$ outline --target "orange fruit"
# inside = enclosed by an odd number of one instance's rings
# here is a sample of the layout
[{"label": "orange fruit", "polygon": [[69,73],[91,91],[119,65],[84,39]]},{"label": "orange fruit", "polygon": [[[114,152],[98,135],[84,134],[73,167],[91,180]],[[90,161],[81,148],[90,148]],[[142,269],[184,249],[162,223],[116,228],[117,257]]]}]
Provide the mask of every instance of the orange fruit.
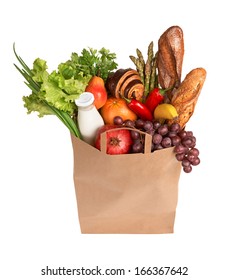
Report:
[{"label": "orange fruit", "polygon": [[101,116],[102,116],[105,123],[106,124],[113,124],[114,117],[119,116],[123,119],[123,121],[127,120],[131,120],[133,121],[137,119],[137,115],[131,110],[129,108],[126,101],[124,99],[120,98],[109,97],[103,107],[102,106],[100,110]]}]

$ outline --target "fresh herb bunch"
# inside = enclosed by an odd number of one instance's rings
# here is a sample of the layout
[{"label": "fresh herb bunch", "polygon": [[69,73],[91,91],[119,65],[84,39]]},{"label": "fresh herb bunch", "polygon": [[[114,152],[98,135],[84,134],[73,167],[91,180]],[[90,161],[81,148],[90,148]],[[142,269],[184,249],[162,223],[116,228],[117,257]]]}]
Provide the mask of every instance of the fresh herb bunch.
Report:
[{"label": "fresh herb bunch", "polygon": [[87,48],[89,49],[83,49],[80,56],[76,53],[72,53],[71,60],[70,60],[64,64],[66,65],[74,67],[72,68],[76,67],[79,71],[81,71],[86,75],[98,76],[101,77],[105,82],[110,72],[116,69],[118,65],[115,61],[116,57],[116,53],[110,53],[110,51],[104,48],[100,49],[99,51],[91,48]]},{"label": "fresh herb bunch", "polygon": [[80,134],[75,121],[73,119],[77,108],[74,101],[79,97],[81,93],[85,91],[86,86],[91,78],[96,75],[106,80],[109,74],[112,70],[116,69],[118,65],[115,61],[116,57],[115,53],[110,53],[108,49],[103,48],[99,51],[89,48],[89,50],[83,49],[80,56],[76,53],[72,53],[71,59],[58,65],[58,69],[49,74],[47,70],[48,69],[47,62],[39,58],[35,59],[32,70],[30,69],[20,56],[17,55],[14,44],[13,48],[16,57],[23,68],[20,68],[14,64],[18,71],[22,74],[26,81],[25,83],[33,92],[28,96],[23,96],[24,105],[28,113],[37,112],[39,117],[46,115],[54,114],[62,121],[75,136],[80,137]]}]

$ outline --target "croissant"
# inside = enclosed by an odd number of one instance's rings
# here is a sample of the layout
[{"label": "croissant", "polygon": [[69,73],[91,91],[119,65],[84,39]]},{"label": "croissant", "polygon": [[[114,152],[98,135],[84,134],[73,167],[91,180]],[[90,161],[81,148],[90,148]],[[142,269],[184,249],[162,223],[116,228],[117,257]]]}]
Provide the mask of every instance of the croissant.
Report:
[{"label": "croissant", "polygon": [[137,71],[130,68],[126,69],[120,69],[110,75],[109,76],[106,82],[106,86],[108,90],[111,94],[112,95],[117,98],[123,97],[128,98],[134,98],[138,100],[142,98],[144,91],[144,86]]}]

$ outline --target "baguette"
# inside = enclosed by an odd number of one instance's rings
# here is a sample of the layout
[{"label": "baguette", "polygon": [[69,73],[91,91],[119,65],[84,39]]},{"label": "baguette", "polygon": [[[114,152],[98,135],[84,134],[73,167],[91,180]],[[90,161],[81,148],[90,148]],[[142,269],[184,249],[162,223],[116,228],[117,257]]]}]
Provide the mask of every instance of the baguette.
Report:
[{"label": "baguette", "polygon": [[179,123],[182,129],[183,128],[184,128],[186,124],[189,120],[193,114],[195,109],[196,104],[204,83],[206,78],[206,70],[203,68],[197,68],[190,71],[175,92],[172,98],[171,103],[176,109],[178,114],[178,118],[175,120],[170,121],[170,123],[175,122]]}]

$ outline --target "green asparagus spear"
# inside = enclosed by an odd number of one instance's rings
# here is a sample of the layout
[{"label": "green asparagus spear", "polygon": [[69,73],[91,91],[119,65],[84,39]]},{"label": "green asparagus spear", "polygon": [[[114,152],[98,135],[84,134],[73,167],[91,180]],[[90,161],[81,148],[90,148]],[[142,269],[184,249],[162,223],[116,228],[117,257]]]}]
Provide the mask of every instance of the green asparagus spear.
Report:
[{"label": "green asparagus spear", "polygon": [[144,69],[145,66],[145,63],[143,55],[141,51],[137,48],[136,51],[138,58],[140,62]]},{"label": "green asparagus spear", "polygon": [[157,51],[153,58],[152,63],[151,77],[150,80],[150,90],[148,91],[152,91],[156,86],[157,88],[157,72],[156,74],[157,66]]},{"label": "green asparagus spear", "polygon": [[141,80],[144,85],[144,67],[140,61],[139,58],[134,57],[134,56],[131,55],[129,56],[132,61],[135,65],[138,72]]},{"label": "green asparagus spear", "polygon": [[147,60],[145,66],[145,90],[144,94],[145,96],[143,97],[147,97],[148,94],[150,89],[150,82],[152,67],[152,62],[154,53],[153,50],[153,42],[151,42],[148,47],[148,49],[147,56],[148,54]]}]

